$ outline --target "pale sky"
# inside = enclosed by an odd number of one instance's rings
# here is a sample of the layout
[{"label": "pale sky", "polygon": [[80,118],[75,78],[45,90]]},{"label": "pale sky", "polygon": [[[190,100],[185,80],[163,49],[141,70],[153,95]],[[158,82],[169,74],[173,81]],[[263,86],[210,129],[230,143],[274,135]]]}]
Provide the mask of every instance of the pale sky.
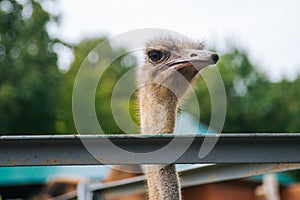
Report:
[{"label": "pale sky", "polygon": [[52,34],[68,42],[77,42],[85,37],[110,36],[140,28],[164,28],[184,34],[194,39],[198,39],[205,38],[209,46],[216,46],[221,53],[229,51],[225,44],[229,40],[247,50],[253,63],[262,68],[261,70],[268,73],[273,80],[277,80],[282,76],[292,79],[300,70],[300,52],[299,48],[300,44],[300,1],[296,0],[253,0],[249,1],[233,0],[224,0],[220,1],[214,0],[174,0],[170,1],[156,0],[147,1],[143,0],[109,0],[105,1],[93,0],[76,1],[72,0],[57,0],[58,6],[54,9],[62,14],[62,20],[59,27],[50,29]]}]

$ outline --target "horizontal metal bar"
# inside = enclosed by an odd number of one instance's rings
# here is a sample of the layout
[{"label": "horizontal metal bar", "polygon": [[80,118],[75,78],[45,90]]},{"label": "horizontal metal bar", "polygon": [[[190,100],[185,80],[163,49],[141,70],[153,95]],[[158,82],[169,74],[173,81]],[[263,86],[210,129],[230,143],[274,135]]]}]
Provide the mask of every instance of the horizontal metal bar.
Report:
[{"label": "horizontal metal bar", "polygon": [[[95,199],[110,199],[126,195],[138,194],[142,194],[147,192],[146,181],[146,177],[144,176],[137,176],[139,177],[130,178],[111,182],[105,183],[90,184],[87,189],[92,192],[94,196],[98,197],[98,198]],[[99,198],[100,195],[103,198]]]},{"label": "horizontal metal bar", "polygon": [[[221,134],[220,136],[216,135],[196,136],[152,135],[99,135],[35,136],[0,136],[0,166],[4,166],[65,165],[84,165],[119,164],[147,164],[190,163],[273,163],[300,163],[300,134]],[[218,140],[213,149],[203,158],[199,157],[199,151],[204,139],[207,142]],[[172,148],[164,148],[169,145]]]},{"label": "horizontal metal bar", "polygon": [[[268,173],[284,171],[298,169],[300,168],[300,164],[221,164],[219,165],[207,165],[200,167],[193,167],[179,171],[181,183],[182,188],[190,187],[198,185],[217,182],[244,178],[258,175]],[[130,194],[134,194],[146,192],[146,183],[145,176],[137,177],[109,183],[99,184],[93,184],[89,186],[89,190],[94,192],[94,194],[104,196],[107,198],[114,198],[119,197],[123,195]]]},{"label": "horizontal metal bar", "polygon": [[77,196],[77,191],[71,191],[73,192],[69,192],[55,197],[52,197],[51,200],[68,200],[75,199],[78,195]]},{"label": "horizontal metal bar", "polygon": [[245,178],[259,175],[268,173],[272,173],[285,171],[299,169],[300,167],[300,163],[284,163],[286,164],[280,163],[282,164],[222,164],[207,166],[199,168],[194,168],[182,171],[182,180],[181,180],[183,187],[190,187],[203,184],[218,182],[237,179]]}]

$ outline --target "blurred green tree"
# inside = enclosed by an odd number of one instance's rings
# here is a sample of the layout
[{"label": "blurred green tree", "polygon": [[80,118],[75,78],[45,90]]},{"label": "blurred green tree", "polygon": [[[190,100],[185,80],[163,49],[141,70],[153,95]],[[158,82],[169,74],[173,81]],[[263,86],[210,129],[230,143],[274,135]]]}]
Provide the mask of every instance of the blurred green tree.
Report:
[{"label": "blurred green tree", "polygon": [[[109,64],[109,66],[103,73],[99,81],[95,98],[95,107],[99,123],[105,134],[120,134],[124,132],[116,123],[112,113],[111,102],[112,94],[114,87],[119,79],[129,70],[136,66],[136,58],[130,54],[127,54],[126,50],[122,48],[113,48],[108,42],[102,50],[96,49],[94,48],[107,39],[105,38],[99,38],[97,39],[85,39],[74,46],[74,56],[75,58],[68,71],[64,74],[62,90],[64,95],[60,102],[59,110],[56,125],[57,132],[66,134],[69,133],[77,133],[73,118],[72,109],[72,95],[74,84],[78,71],[82,64],[84,62],[88,63],[87,69],[85,72],[82,84],[88,84],[88,80],[95,79],[93,80],[98,81],[98,72],[104,69],[107,64]],[[117,96],[118,105],[114,105],[125,112],[128,110],[128,105],[127,100],[121,96]],[[134,96],[130,101],[130,106],[133,114],[135,107]],[[110,59],[115,60],[111,63],[106,63]],[[132,133],[136,133],[138,130],[132,130]],[[136,116],[132,115],[132,116],[136,121]],[[100,51],[102,52],[101,57],[99,57]],[[125,129],[130,130],[130,126]],[[120,55],[122,56],[115,56]]]},{"label": "blurred green tree", "polygon": [[56,105],[59,95],[59,87],[61,76],[56,64],[57,60],[57,54],[52,50],[52,46],[59,41],[50,38],[46,30],[46,26],[49,21],[55,22],[56,17],[44,10],[38,1],[29,0],[25,1],[5,0],[0,1],[0,134],[17,134],[54,133],[55,129],[56,109]]},{"label": "blurred green tree", "polygon": [[[300,90],[300,78],[299,76],[293,81],[282,80],[278,82],[273,82],[268,79],[265,74],[259,71],[259,66],[254,66],[249,59],[247,53],[234,47],[233,50],[223,55],[217,65],[224,82],[227,98],[227,113],[223,132],[243,133],[256,132],[298,132],[300,129],[300,124],[298,118],[300,114],[300,107],[299,102],[300,96],[298,91]],[[201,111],[201,120],[209,125],[211,114],[211,107],[209,94],[204,81],[201,78],[196,85],[196,89]],[[210,69],[207,67],[208,73]]]}]

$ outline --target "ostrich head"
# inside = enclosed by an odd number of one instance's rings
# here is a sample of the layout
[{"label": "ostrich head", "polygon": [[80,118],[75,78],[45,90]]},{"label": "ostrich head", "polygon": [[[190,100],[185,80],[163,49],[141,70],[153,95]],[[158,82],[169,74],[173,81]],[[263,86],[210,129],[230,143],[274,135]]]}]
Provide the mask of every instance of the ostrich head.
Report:
[{"label": "ostrich head", "polygon": [[218,55],[203,49],[203,44],[187,40],[180,40],[169,37],[165,38],[160,38],[149,41],[146,47],[145,56],[145,63],[138,71],[137,81],[139,86],[150,84],[154,84],[162,86],[170,90],[180,99],[187,90],[190,84],[194,82],[200,70],[212,64],[216,64],[219,59]]}]

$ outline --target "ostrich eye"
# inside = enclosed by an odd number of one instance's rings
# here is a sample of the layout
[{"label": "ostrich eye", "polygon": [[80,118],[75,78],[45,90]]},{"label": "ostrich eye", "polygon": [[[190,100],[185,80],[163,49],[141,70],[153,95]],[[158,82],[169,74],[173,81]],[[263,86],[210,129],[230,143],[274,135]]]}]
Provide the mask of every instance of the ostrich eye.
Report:
[{"label": "ostrich eye", "polygon": [[151,62],[156,62],[154,63],[161,61],[165,56],[165,55],[162,51],[156,50],[152,50],[148,52],[148,56]]}]

